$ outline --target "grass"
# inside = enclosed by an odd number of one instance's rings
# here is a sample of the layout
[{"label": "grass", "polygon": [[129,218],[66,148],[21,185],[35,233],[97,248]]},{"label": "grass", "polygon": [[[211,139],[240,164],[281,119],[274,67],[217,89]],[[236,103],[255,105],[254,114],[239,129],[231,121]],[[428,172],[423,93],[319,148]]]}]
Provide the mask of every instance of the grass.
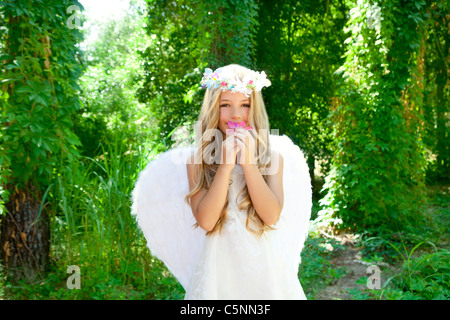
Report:
[{"label": "grass", "polygon": [[299,279],[308,300],[316,300],[320,294],[321,291],[328,286],[333,284],[345,275],[347,271],[344,267],[338,267],[332,263],[333,258],[340,253],[344,249],[342,245],[332,239],[326,239],[321,237],[311,236],[306,240],[305,246],[302,252],[302,262],[299,269]]},{"label": "grass", "polygon": [[[441,249],[431,253],[423,253],[412,258],[413,249],[405,256],[403,256],[403,261],[399,263],[400,269],[396,274],[388,278],[383,284],[380,289],[369,289],[359,290],[355,288],[350,292],[354,299],[387,300],[450,300],[450,251],[445,249]],[[358,283],[363,284],[367,283],[367,277],[362,277]]]},{"label": "grass", "polygon": [[[146,246],[146,241],[136,223],[135,217],[130,214],[131,193],[139,173],[156,154],[151,150],[157,150],[158,146],[151,146],[140,148],[134,154],[126,149],[119,135],[115,140],[104,149],[102,155],[96,159],[86,158],[81,161],[76,161],[56,174],[49,193],[50,202],[47,208],[51,216],[51,251],[49,271],[45,277],[37,280],[33,283],[23,282],[13,285],[8,281],[0,281],[0,298],[8,299],[180,299],[184,297],[183,289],[160,261],[151,256]],[[71,265],[79,266],[81,273],[81,289],[68,290],[66,283],[69,275],[66,268]]]}]

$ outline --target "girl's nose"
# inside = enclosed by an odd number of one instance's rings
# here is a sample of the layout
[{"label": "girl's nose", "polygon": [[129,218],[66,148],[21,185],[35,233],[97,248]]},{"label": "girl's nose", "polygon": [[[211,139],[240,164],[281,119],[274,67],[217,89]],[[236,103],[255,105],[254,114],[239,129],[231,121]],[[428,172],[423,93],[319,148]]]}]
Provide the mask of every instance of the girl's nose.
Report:
[{"label": "girl's nose", "polygon": [[239,123],[242,117],[241,112],[241,110],[240,109],[234,109],[231,117],[233,121],[238,122],[239,119]]}]

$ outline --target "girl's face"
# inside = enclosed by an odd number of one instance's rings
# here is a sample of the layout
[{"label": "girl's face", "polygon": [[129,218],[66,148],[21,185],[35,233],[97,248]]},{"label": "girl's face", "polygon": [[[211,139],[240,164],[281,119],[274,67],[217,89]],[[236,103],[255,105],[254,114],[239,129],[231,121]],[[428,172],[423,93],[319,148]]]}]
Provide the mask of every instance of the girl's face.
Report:
[{"label": "girl's face", "polygon": [[229,121],[238,122],[245,121],[246,124],[249,125],[248,121],[248,117],[250,108],[250,97],[246,97],[245,94],[238,92],[234,93],[230,91],[221,92],[221,94],[219,101],[220,114],[219,115],[219,128],[224,135],[226,135],[226,130],[230,128],[227,122]]}]

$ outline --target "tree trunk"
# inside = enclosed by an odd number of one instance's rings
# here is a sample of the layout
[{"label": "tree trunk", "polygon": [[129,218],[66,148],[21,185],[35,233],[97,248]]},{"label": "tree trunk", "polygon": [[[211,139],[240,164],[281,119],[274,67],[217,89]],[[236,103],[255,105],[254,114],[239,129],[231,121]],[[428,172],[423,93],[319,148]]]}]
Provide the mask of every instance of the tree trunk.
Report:
[{"label": "tree trunk", "polygon": [[308,156],[307,157],[307,163],[309,168],[309,172],[312,180],[314,180],[315,163],[315,159],[313,154],[309,153],[304,155]]},{"label": "tree trunk", "polygon": [[7,185],[10,192],[9,200],[5,206],[6,212],[1,219],[0,238],[0,259],[8,273],[12,282],[16,282],[23,279],[26,279],[31,282],[37,280],[45,272],[48,265],[49,257],[49,251],[50,235],[48,214],[43,209],[39,217],[39,210],[41,202],[41,196],[36,187],[28,183],[27,187],[19,190],[16,186]]}]

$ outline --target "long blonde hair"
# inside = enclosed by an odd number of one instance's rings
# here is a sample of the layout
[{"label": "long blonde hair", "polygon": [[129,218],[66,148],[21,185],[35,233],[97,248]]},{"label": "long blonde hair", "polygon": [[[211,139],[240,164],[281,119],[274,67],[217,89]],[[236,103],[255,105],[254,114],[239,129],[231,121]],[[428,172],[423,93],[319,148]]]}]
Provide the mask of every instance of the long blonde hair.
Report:
[{"label": "long blonde hair", "polygon": [[[211,136],[211,132],[215,132],[219,125],[219,102],[222,90],[219,88],[216,89],[207,89],[204,98],[199,116],[199,120],[201,124],[201,147],[197,148],[197,159],[202,159],[200,164],[195,164],[195,169],[199,178],[193,190],[186,195],[185,200],[191,206],[190,198],[202,190],[208,190],[211,185],[220,164],[215,163],[207,164],[201,155],[208,154],[214,155],[215,150],[222,150],[221,145],[218,149]],[[267,114],[261,92],[252,91],[250,98],[250,108],[248,118],[248,125],[252,127],[256,133],[256,150],[258,150],[257,159],[257,165],[260,172],[271,165],[270,160],[269,129],[269,123]],[[247,217],[246,226],[248,230],[258,236],[262,235],[264,231],[274,229],[265,224],[255,211],[246,185],[238,194],[238,199],[243,193],[243,199],[239,202],[238,206],[240,210],[247,208]],[[237,76],[242,81],[250,70],[242,66],[235,64],[224,66],[221,74],[228,74]],[[221,214],[216,224],[212,230],[206,233],[209,235],[221,230],[226,219],[228,208],[228,193],[227,198]],[[267,175],[263,175],[264,180],[267,182]]]}]

